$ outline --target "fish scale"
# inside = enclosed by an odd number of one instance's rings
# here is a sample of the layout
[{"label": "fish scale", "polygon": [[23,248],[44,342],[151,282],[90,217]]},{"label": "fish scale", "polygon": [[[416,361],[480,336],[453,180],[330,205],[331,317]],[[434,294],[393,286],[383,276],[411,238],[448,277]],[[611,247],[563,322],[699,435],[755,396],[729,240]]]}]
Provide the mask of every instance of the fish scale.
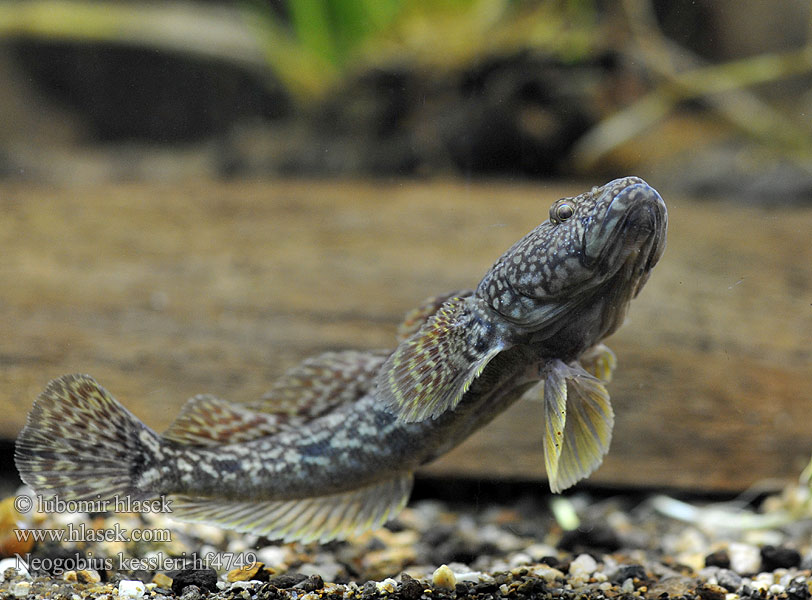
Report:
[{"label": "fish scale", "polygon": [[66,375],[51,382],[35,402],[16,444],[15,461],[23,480],[39,494],[69,499],[146,498],[164,496],[172,507],[172,516],[287,540],[328,541],[382,525],[407,503],[415,469],[447,452],[531,390],[544,406],[544,456],[551,490],[557,493],[587,476],[599,466],[609,447],[614,418],[606,387],[615,365],[615,355],[600,342],[621,325],[627,307],[664,251],[667,225],[666,207],[658,193],[639,178],[628,177],[551,205],[548,218],[496,260],[475,289],[432,297],[405,316],[394,351],[333,351],[307,360],[281,377],[261,400],[245,404],[231,403],[205,394],[189,400],[168,430],[161,434],[148,428],[88,375]]}]

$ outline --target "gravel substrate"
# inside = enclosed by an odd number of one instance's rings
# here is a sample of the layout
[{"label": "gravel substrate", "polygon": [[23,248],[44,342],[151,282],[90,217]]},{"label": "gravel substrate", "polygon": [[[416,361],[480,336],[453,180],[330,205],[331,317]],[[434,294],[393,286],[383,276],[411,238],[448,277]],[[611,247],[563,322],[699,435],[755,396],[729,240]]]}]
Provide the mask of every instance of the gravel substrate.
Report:
[{"label": "gravel substrate", "polygon": [[[386,527],[353,540],[322,545],[281,544],[212,527],[175,522],[162,513],[130,514],[35,513],[23,516],[21,523],[31,531],[51,530],[81,532],[86,541],[36,542],[25,562],[13,557],[0,561],[0,599],[51,598],[62,600],[133,598],[198,600],[202,598],[229,600],[329,600],[387,598],[410,600],[525,598],[633,598],[727,600],[750,598],[809,599],[812,582],[812,519],[807,511],[808,498],[795,489],[764,502],[759,515],[737,512],[728,506],[695,508],[663,499],[593,498],[585,494],[574,495],[551,511],[549,498],[525,496],[508,503],[453,506],[437,501],[415,501]],[[168,532],[168,541],[123,541],[136,531],[156,538]],[[0,528],[0,548],[10,553],[9,530]],[[693,519],[689,523],[664,516],[663,512]],[[575,530],[564,529],[574,517],[580,524]],[[781,518],[788,509],[795,518]]]}]

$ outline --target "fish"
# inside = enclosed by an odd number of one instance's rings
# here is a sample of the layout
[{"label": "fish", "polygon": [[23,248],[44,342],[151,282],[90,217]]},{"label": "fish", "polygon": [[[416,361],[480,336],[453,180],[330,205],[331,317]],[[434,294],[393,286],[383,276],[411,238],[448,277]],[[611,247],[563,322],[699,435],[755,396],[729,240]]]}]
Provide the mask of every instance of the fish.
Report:
[{"label": "fish", "polygon": [[616,366],[616,355],[602,342],[622,325],[631,300],[639,294],[666,246],[667,208],[659,193],[639,177],[624,177],[577,196],[559,199],[550,206],[547,218],[500,256],[475,288],[431,297],[407,314],[399,328],[395,350],[349,350],[329,352],[307,359],[283,374],[259,400],[237,404],[206,394],[191,397],[165,432],[151,430],[89,375],[71,374],[52,380],[36,400],[16,441],[14,459],[22,480],[39,495],[77,501],[126,498],[130,503],[163,497],[174,519],[206,523],[286,541],[321,542],[346,538],[381,526],[406,506],[416,469],[451,450],[525,395],[540,400],[543,406],[543,452],[550,490],[559,493],[588,476],[601,464],[611,442],[614,416],[606,386]]}]

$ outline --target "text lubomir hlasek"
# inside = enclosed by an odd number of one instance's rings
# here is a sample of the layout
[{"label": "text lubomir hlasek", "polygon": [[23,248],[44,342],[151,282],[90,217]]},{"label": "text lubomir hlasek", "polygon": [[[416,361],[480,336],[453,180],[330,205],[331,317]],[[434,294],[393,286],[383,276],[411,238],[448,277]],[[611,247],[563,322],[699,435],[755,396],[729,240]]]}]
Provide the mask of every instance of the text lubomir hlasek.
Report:
[{"label": "text lubomir hlasek", "polygon": [[37,496],[36,508],[38,512],[47,513],[102,513],[106,512],[129,513],[172,513],[172,500],[163,497],[147,500],[140,500],[125,496],[116,496],[103,500],[100,496],[95,500],[64,500],[58,496],[46,497]]}]

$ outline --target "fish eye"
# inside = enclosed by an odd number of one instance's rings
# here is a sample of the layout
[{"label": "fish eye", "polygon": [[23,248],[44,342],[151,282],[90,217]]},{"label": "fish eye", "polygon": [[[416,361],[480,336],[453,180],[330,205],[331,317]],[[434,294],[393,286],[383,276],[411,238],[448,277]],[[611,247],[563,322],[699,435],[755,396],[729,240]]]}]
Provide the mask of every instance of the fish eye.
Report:
[{"label": "fish eye", "polygon": [[574,213],[574,209],[572,205],[565,201],[560,201],[552,206],[550,210],[550,220],[555,224],[561,223],[571,218]]}]

